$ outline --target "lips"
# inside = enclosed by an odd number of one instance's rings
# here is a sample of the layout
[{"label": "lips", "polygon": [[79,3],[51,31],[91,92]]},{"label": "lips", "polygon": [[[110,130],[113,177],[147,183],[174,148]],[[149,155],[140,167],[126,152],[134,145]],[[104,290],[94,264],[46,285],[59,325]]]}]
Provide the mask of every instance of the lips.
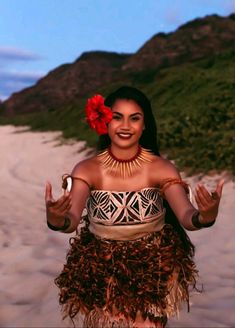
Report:
[{"label": "lips", "polygon": [[132,134],[128,133],[117,133],[118,136],[122,139],[127,139],[131,138]]}]

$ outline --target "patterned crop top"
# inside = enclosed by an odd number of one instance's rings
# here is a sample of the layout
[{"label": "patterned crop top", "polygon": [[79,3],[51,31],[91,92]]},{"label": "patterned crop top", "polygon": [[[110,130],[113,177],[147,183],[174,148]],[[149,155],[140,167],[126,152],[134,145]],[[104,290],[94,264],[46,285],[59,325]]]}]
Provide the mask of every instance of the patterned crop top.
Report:
[{"label": "patterned crop top", "polygon": [[100,238],[119,240],[132,240],[143,237],[149,233],[161,230],[165,224],[165,209],[163,206],[163,199],[167,188],[173,184],[181,184],[188,194],[190,190],[187,183],[179,179],[170,178],[163,181],[160,188],[154,187],[149,187],[143,188],[137,191],[112,191],[95,189],[91,190],[91,188],[87,181],[79,177],[72,177],[71,175],[65,174],[62,178],[63,182],[62,186],[64,190],[70,191],[72,187],[72,183],[74,179],[80,180],[87,185],[90,190],[90,195],[86,203],[87,217],[89,221],[89,231]]},{"label": "patterned crop top", "polygon": [[149,188],[144,188],[138,191],[114,191],[96,190],[92,190],[86,205],[88,217],[90,222],[106,225],[124,225],[126,224],[131,225],[150,222],[156,219],[164,213],[163,200],[158,188],[151,187]]}]

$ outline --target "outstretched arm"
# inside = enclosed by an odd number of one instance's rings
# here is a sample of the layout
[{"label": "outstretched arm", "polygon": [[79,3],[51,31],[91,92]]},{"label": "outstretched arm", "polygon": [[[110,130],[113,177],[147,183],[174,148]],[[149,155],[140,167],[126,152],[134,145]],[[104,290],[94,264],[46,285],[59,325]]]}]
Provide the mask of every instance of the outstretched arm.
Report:
[{"label": "outstretched arm", "polygon": [[48,225],[52,230],[56,230],[67,233],[71,233],[75,231],[79,223],[88,198],[90,193],[90,189],[87,176],[86,175],[86,169],[83,164],[78,164],[73,170],[71,176],[67,175],[63,181],[63,188],[66,189],[66,182],[68,178],[72,181],[71,190],[66,190],[63,196],[56,201],[53,199],[51,186],[47,185],[46,188],[45,197],[47,212],[47,219]]},{"label": "outstretched arm", "polygon": [[224,181],[222,178],[217,185],[216,190],[210,194],[207,190],[202,184],[198,184],[196,188],[196,192],[195,197],[200,215],[198,218],[199,222],[199,224],[205,225],[209,225],[214,221],[215,221],[218,214],[219,205],[222,194],[223,184],[224,186]]},{"label": "outstretched arm", "polygon": [[88,198],[90,193],[90,189],[88,184],[84,178],[80,179],[80,177],[76,176],[73,175],[72,184],[72,188],[70,193],[71,199],[71,206],[69,210],[66,215],[70,220],[72,222],[67,230],[63,232],[69,233],[73,232],[76,230],[79,223],[81,219],[83,211],[85,207],[87,199]]},{"label": "outstretched arm", "polygon": [[166,199],[183,227],[188,230],[197,230],[204,226],[204,227],[212,225],[217,217],[220,200],[221,198],[223,185],[224,181],[222,179],[218,184],[215,193],[210,194],[207,190],[203,185],[199,184],[196,189],[195,198],[198,206],[197,210],[190,201],[185,190],[184,185],[179,173],[175,167],[171,164],[167,166],[164,174],[167,176],[167,181],[172,180],[172,183],[165,184],[165,189],[164,186],[164,179],[162,184],[164,192],[164,196]]},{"label": "outstretched arm", "polygon": [[66,191],[61,197],[56,200],[54,198],[52,194],[52,186],[50,182],[46,182],[45,194],[46,216],[47,220],[47,224],[49,228],[53,230],[58,231],[66,230],[70,224],[70,220],[65,218],[66,213],[68,212],[71,207],[71,197],[68,192],[67,194]]}]

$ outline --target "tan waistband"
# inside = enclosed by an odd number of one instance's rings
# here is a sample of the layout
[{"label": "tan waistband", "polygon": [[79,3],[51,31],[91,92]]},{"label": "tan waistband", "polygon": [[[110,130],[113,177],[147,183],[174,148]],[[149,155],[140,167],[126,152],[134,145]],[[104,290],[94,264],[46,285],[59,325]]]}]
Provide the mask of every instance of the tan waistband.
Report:
[{"label": "tan waistband", "polygon": [[165,213],[164,211],[162,215],[157,217],[157,219],[150,222],[131,225],[130,224],[122,225],[111,225],[111,226],[100,224],[95,223],[91,221],[89,225],[89,228],[90,232],[102,238],[108,239],[119,240],[134,240],[143,237],[149,233],[161,230],[163,228],[164,224]]}]

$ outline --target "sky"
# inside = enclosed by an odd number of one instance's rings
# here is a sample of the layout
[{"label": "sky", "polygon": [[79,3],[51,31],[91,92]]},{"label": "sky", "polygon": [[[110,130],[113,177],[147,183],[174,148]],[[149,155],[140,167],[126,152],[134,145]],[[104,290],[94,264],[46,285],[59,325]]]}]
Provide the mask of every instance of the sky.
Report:
[{"label": "sky", "polygon": [[147,41],[154,35],[160,32],[170,32],[176,30],[180,25],[198,17],[214,14],[225,16],[235,12],[235,0],[0,0],[0,100],[5,100],[13,93],[35,84],[37,80],[41,78],[60,65],[74,62],[84,52],[97,50],[112,51],[120,53],[135,53]]}]

